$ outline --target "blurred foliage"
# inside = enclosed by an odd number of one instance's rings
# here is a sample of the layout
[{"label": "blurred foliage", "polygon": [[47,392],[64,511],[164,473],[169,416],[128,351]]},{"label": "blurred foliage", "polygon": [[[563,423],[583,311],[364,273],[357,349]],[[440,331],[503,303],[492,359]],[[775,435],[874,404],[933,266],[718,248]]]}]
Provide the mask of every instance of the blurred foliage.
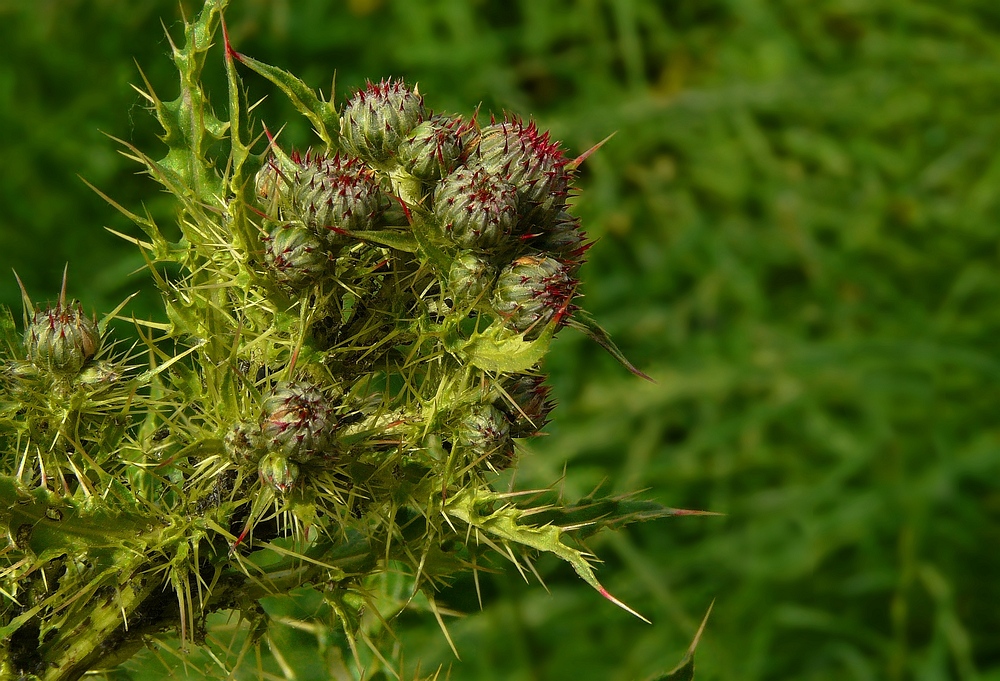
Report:
[{"label": "blurred foliage", "polygon": [[[676,518],[593,538],[605,584],[655,622],[645,626],[599,600],[564,567],[542,560],[537,567],[550,591],[518,581],[517,572],[482,580],[483,612],[470,578],[444,592],[440,601],[471,616],[448,623],[463,660],[456,664],[433,620],[400,621],[399,633],[411,660],[425,670],[452,664],[451,679],[651,679],[676,665],[713,598],[717,604],[698,648],[698,680],[1000,680],[1000,425],[1000,347],[1000,116],[1000,5],[991,0],[819,0],[807,4],[788,0],[384,0],[243,0],[227,19],[236,49],[292,70],[326,92],[335,70],[339,97],[368,78],[399,75],[435,94],[430,107],[454,112],[510,110],[532,116],[578,153],[613,132],[618,134],[585,164],[578,212],[598,242],[583,273],[587,306],[656,385],[630,377],[585,338],[563,334],[548,366],[560,403],[547,440],[526,456],[518,487],[542,486],[560,477],[567,497],[581,497],[607,477],[617,492],[636,490],[667,505],[721,511],[725,518]],[[0,0],[0,155],[0,272],[15,267],[35,298],[55,297],[63,264],[70,261],[70,294],[103,311],[143,285],[136,251],[99,228],[132,229],[75,176],[81,175],[131,208],[143,205],[163,222],[166,203],[100,131],[155,149],[154,127],[128,83],[138,81],[136,59],[158,92],[173,88],[160,20],[175,26],[176,2],[121,3],[110,0]],[[259,106],[260,118],[277,130],[287,113],[276,96]],[[0,304],[20,304],[12,276],[3,274]],[[155,314],[156,298],[143,296],[131,305],[137,315]],[[309,131],[288,128],[283,139],[306,145]],[[254,95],[270,92],[247,75]]]}]

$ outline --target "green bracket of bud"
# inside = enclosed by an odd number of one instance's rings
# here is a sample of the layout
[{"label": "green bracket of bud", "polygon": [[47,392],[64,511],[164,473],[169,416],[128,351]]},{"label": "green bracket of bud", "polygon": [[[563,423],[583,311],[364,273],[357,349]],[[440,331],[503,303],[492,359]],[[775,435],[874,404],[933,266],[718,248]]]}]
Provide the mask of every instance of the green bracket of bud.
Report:
[{"label": "green bracket of bud", "polygon": [[337,138],[339,134],[339,115],[334,105],[318,97],[314,91],[300,79],[284,70],[271,66],[239,53],[231,53],[235,59],[274,84],[287,96],[290,101],[312,124],[316,132],[323,141],[327,152],[337,148]]},{"label": "green bracket of bud", "polygon": [[389,230],[367,230],[350,232],[352,237],[381,246],[408,253],[416,253],[419,248],[419,244],[415,236],[411,233]]},{"label": "green bracket of bud", "polygon": [[538,337],[527,342],[522,335],[511,336],[511,331],[501,324],[494,324],[482,332],[473,334],[470,339],[451,343],[446,349],[464,358],[471,365],[489,371],[512,373],[528,371],[542,360],[548,350],[552,338],[558,326],[558,321],[549,323]]}]

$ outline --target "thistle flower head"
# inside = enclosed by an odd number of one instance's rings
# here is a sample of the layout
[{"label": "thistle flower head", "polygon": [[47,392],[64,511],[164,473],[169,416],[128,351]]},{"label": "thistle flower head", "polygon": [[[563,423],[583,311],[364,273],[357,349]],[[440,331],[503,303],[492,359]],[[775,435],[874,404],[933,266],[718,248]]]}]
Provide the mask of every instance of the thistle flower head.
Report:
[{"label": "thistle flower head", "polygon": [[316,385],[306,381],[291,381],[277,383],[262,404],[261,435],[268,451],[298,461],[307,461],[316,455],[329,453],[337,419],[330,401]]},{"label": "thistle flower head", "polygon": [[513,186],[482,168],[472,169],[460,168],[442,180],[437,189],[434,200],[434,212],[444,232],[461,248],[485,250],[499,246],[508,238],[517,222],[517,193]]},{"label": "thistle flower head", "polygon": [[576,265],[582,264],[586,252],[591,244],[580,227],[580,219],[563,210],[558,213],[551,224],[543,229],[530,242],[533,247],[550,253],[569,263]]},{"label": "thistle flower head", "polygon": [[531,338],[537,337],[548,323],[554,319],[561,319],[572,311],[570,302],[574,295],[577,282],[570,274],[570,266],[552,258],[540,255],[527,255],[518,258],[500,273],[492,299],[494,308],[507,327]]},{"label": "thistle flower head", "polygon": [[[290,175],[287,196],[281,196],[277,202],[285,207],[282,214],[285,220],[299,222],[332,245],[339,246],[345,243],[349,232],[369,229],[385,207],[384,197],[374,172],[357,158],[337,154],[331,157],[307,153],[302,157],[296,152],[291,155],[295,166]],[[280,180],[275,180],[271,187],[280,188]]]},{"label": "thistle flower head", "polygon": [[465,448],[470,459],[485,461],[497,469],[508,468],[513,458],[513,442],[511,438],[509,421],[504,414],[491,404],[481,404],[469,411],[461,421],[456,436],[456,445]]},{"label": "thistle flower head", "polygon": [[524,222],[528,224],[545,224],[565,206],[571,175],[567,167],[568,163],[558,142],[551,141],[549,133],[540,131],[534,122],[525,124],[520,118],[508,117],[481,129],[478,145],[472,157],[473,161],[517,188]]},{"label": "thistle flower head", "polygon": [[258,450],[261,431],[260,425],[247,421],[237,421],[231,425],[224,435],[223,442],[225,450],[231,461],[235,463],[239,463],[256,460],[254,453]]},{"label": "thistle flower head", "polygon": [[495,271],[488,259],[473,251],[462,251],[453,260],[448,274],[447,293],[451,298],[455,307],[464,307],[473,304],[484,295],[491,285],[496,275]]},{"label": "thistle flower head", "polygon": [[381,164],[395,156],[401,143],[425,117],[422,97],[399,80],[383,80],[376,84],[370,82],[347,103],[341,116],[341,132],[344,145],[353,154],[375,164]]},{"label": "thistle flower head", "polygon": [[524,374],[509,377],[502,385],[504,395],[494,403],[505,413],[509,420],[511,436],[515,438],[524,438],[536,435],[547,422],[550,413],[554,407],[554,403],[549,397],[550,388],[544,384],[545,376]]},{"label": "thistle flower head", "polygon": [[287,183],[278,165],[277,159],[271,156],[266,161],[256,175],[254,180],[255,192],[258,198],[267,202],[274,202],[276,199],[285,188]]},{"label": "thistle flower head", "polygon": [[469,136],[469,126],[458,117],[434,116],[418,125],[399,146],[397,160],[403,168],[418,178],[429,181],[437,180],[451,173],[462,159]]},{"label": "thistle flower head", "polygon": [[61,301],[54,306],[42,311],[36,311],[25,333],[25,344],[30,359],[40,369],[46,369],[73,374],[78,373],[100,348],[101,340],[96,322],[84,314],[81,306],[75,302],[65,303]]},{"label": "thistle flower head", "polygon": [[264,257],[270,273],[278,283],[294,290],[299,290],[307,287],[317,281],[330,268],[331,258],[324,245],[316,235],[303,227],[287,223],[276,226],[266,239]]}]

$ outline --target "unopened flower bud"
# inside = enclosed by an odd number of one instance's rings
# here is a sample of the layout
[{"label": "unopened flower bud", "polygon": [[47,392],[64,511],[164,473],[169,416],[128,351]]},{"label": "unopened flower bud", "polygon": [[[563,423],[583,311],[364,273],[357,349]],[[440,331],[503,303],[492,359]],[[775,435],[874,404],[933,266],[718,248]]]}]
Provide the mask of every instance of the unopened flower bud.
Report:
[{"label": "unopened flower bud", "polygon": [[328,399],[318,387],[305,381],[279,382],[264,401],[261,430],[264,446],[270,451],[305,462],[317,454],[327,451],[331,445],[333,432],[337,424],[337,419]]},{"label": "unopened flower bud", "polygon": [[285,224],[272,229],[265,246],[264,259],[277,282],[294,290],[301,290],[316,282],[330,267],[330,255],[318,237],[303,227]]},{"label": "unopened flower bud", "polygon": [[398,161],[403,168],[418,178],[429,181],[437,180],[452,172],[463,155],[465,139],[468,129],[461,119],[436,116],[417,126],[413,131],[401,144],[398,150]]},{"label": "unopened flower bud", "polygon": [[580,229],[580,221],[578,217],[571,215],[565,211],[560,211],[551,225],[545,228],[530,242],[532,246],[540,250],[551,253],[566,261],[577,265],[582,264],[584,254],[591,244],[586,238],[586,234]]},{"label": "unopened flower bud", "polygon": [[462,248],[484,250],[491,249],[501,244],[511,233],[517,222],[517,197],[514,187],[482,169],[470,170],[466,168],[460,168],[442,180],[435,194],[434,211],[443,230]]},{"label": "unopened flower bud", "polygon": [[508,468],[513,458],[513,442],[511,438],[509,423],[505,415],[492,405],[480,405],[467,415],[460,423],[456,438],[456,445],[466,448],[472,459],[483,460],[498,469]]},{"label": "unopened flower bud", "polygon": [[277,212],[273,209],[278,205],[281,194],[285,191],[287,183],[275,157],[270,157],[258,172],[255,178],[255,188],[257,196],[268,210],[268,214],[275,216]]},{"label": "unopened flower bud", "polygon": [[269,452],[262,457],[258,465],[258,471],[261,482],[269,486],[281,494],[286,494],[292,489],[299,477],[299,467],[296,462],[277,452]]},{"label": "unopened flower bud", "polygon": [[121,379],[121,368],[111,362],[103,361],[95,361],[90,363],[81,370],[74,380],[75,385],[96,391],[114,384]]},{"label": "unopened flower bud", "polygon": [[258,424],[245,421],[237,421],[230,426],[223,439],[224,447],[231,461],[238,463],[256,460],[254,454],[258,451],[261,428]]},{"label": "unopened flower bud", "polygon": [[549,387],[544,384],[544,376],[530,375],[517,375],[509,378],[502,383],[503,394],[495,403],[506,415],[510,422],[511,437],[524,438],[536,435],[547,422],[554,405],[549,398]]},{"label": "unopened flower bud", "polygon": [[541,133],[533,121],[527,124],[514,117],[482,128],[477,150],[470,159],[517,188],[523,224],[547,224],[565,204],[571,175],[566,167],[568,162],[558,142],[551,141],[547,132]]},{"label": "unopened flower bud", "polygon": [[458,254],[452,262],[448,275],[447,295],[452,299],[454,307],[463,307],[471,305],[478,301],[490,287],[495,276],[494,268],[490,264],[487,259],[471,251],[463,251]]},{"label": "unopened flower bud", "polygon": [[384,80],[377,84],[368,83],[365,89],[359,90],[344,108],[341,119],[342,140],[346,148],[359,157],[375,164],[384,163],[395,155],[400,144],[423,119],[425,114],[422,98],[401,81]]},{"label": "unopened flower bud", "polygon": [[572,311],[570,302],[574,294],[577,283],[569,273],[569,266],[553,258],[531,255],[520,257],[500,273],[492,298],[494,308],[504,321],[506,326],[520,333],[525,333],[527,338],[536,338],[545,326],[555,319],[561,319]]},{"label": "unopened flower bud", "polygon": [[303,159],[293,153],[296,169],[292,172],[287,208],[282,214],[286,219],[299,221],[330,244],[335,246],[344,244],[352,231],[370,229],[385,207],[384,197],[373,171],[356,158],[337,155],[330,157],[306,155]]},{"label": "unopened flower bud", "polygon": [[31,323],[25,333],[25,344],[28,350],[29,357],[39,369],[50,369],[75,374],[96,354],[100,346],[100,334],[95,321],[87,317],[78,303],[66,305],[60,303],[54,307],[34,314]]}]

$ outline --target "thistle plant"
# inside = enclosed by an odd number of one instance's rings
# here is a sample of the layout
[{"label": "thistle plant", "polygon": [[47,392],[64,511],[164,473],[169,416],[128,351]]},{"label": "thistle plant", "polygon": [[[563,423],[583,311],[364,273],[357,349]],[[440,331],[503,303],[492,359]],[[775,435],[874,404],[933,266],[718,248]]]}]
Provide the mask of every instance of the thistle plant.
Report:
[{"label": "thistle plant", "polygon": [[[400,655],[385,632],[403,608],[423,608],[442,621],[435,593],[450,577],[510,560],[522,568],[543,552],[564,560],[608,601],[633,612],[601,587],[581,540],[598,529],[681,512],[630,498],[593,496],[572,503],[551,492],[505,490],[500,473],[517,465],[523,439],[538,435],[553,411],[541,365],[554,335],[569,326],[588,335],[641,377],[578,303],[578,271],[589,243],[567,206],[577,169],[590,151],[574,158],[534,124],[509,115],[484,121],[432,112],[417,89],[395,79],[370,83],[337,107],[291,74],[234,51],[221,23],[225,0],[209,0],[172,53],[180,76],[180,96],[165,102],[149,86],[143,91],[169,151],[159,159],[124,142],[128,154],[177,199],[180,239],[170,240],[155,222],[109,200],[139,227],[142,236],[120,234],[141,249],[165,303],[165,322],[134,321],[142,342],[130,348],[111,338],[110,325],[125,305],[97,320],[66,298],[67,280],[54,306],[35,305],[26,291],[22,331],[8,310],[0,316],[0,453],[0,522],[7,537],[0,561],[0,678],[64,680],[119,663],[156,637],[174,634],[184,647],[217,645],[208,616],[228,612],[245,625],[233,666],[269,641],[269,617],[260,599],[307,588],[322,604],[317,615],[340,637],[337,678],[369,678],[381,669],[396,675]],[[251,116],[241,70],[267,78],[310,122],[317,138],[310,149],[289,149]],[[228,87],[222,106],[212,105],[200,79],[212,42],[221,36]]]}]

